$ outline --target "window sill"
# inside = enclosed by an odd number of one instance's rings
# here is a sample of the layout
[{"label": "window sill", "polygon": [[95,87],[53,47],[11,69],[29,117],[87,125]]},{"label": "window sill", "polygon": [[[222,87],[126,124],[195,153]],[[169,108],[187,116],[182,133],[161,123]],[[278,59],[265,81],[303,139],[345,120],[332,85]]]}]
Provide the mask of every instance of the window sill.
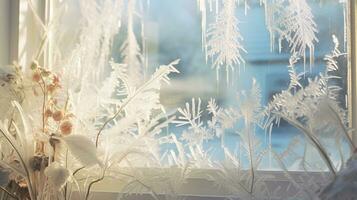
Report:
[{"label": "window sill", "polygon": [[[188,200],[205,199],[223,199],[230,197],[239,198],[239,194],[233,194],[223,188],[218,186],[214,181],[207,179],[217,173],[217,170],[211,169],[197,169],[192,171],[191,175],[186,180],[176,192],[180,197],[184,197]],[[290,197],[299,192],[293,182],[287,177],[285,172],[281,171],[263,171],[261,170],[257,172],[256,177],[264,177],[264,183],[270,191],[276,192],[275,195],[283,199]],[[97,199],[107,197],[104,199],[117,199],[118,195],[122,194],[125,188],[124,182],[117,179],[106,178],[102,181],[94,185],[92,191],[93,196]],[[309,180],[314,180],[315,184],[320,185],[327,178],[328,174],[327,172],[313,172],[293,171],[289,171],[289,176],[293,178],[296,183],[302,183]],[[130,195],[129,199],[149,199],[150,193],[147,191],[135,191],[141,193],[141,195]],[[160,173],[161,174],[169,174],[164,172],[160,172],[160,169],[139,169],[139,173],[145,171],[146,176],[147,175]],[[155,192],[160,195],[165,194],[165,191],[156,191]],[[176,174],[175,171],[170,171],[172,174]],[[130,197],[134,196],[134,198]]]}]

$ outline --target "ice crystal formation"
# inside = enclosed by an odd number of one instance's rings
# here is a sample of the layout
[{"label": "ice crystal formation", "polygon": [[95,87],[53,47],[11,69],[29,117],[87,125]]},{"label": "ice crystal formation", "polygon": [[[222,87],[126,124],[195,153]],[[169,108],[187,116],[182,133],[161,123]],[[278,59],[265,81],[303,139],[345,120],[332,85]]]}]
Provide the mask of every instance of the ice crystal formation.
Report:
[{"label": "ice crystal formation", "polygon": [[221,9],[219,9],[220,2],[216,1],[216,21],[211,23],[207,22],[207,10],[206,6],[207,2],[211,8],[212,6],[212,1],[198,0],[199,7],[202,17],[202,21],[201,25],[202,31],[202,40],[204,51],[206,55],[206,60],[211,58],[212,62],[212,68],[216,70],[217,76],[217,82],[219,79],[219,73],[222,67],[226,72],[226,78],[228,83],[231,78],[232,74],[238,66],[238,71],[240,70],[240,66],[244,66],[245,62],[243,55],[246,51],[242,44],[243,38],[239,30],[239,21],[236,16],[236,9],[238,2],[235,0],[227,0],[223,1]]},{"label": "ice crystal formation", "polygon": [[[245,65],[244,53],[247,53],[243,44],[243,37],[239,29],[239,21],[236,16],[236,9],[240,2],[235,0],[214,1],[212,0],[198,0],[197,2],[201,16],[202,41],[203,49],[206,55],[206,60],[211,58],[212,62],[212,66],[217,72],[217,80],[219,76],[220,68],[225,68],[227,82],[233,77],[233,70],[240,71],[240,67]],[[307,55],[311,66],[313,66],[314,58],[315,45],[318,41],[317,35],[318,29],[311,9],[307,1],[303,0],[277,0],[275,1],[263,0],[259,3],[265,7],[266,15],[266,21],[267,27],[271,35],[271,46],[273,51],[276,38],[278,41],[278,50],[281,51],[283,41],[288,41],[290,53],[296,53],[303,58],[305,64]],[[249,3],[244,1],[244,12],[246,16],[249,9]],[[210,22],[210,14],[215,12],[216,18],[214,22]]]},{"label": "ice crystal formation", "polygon": [[129,76],[132,78],[128,80],[136,83],[140,83],[140,79],[141,81],[143,77],[143,71],[142,67],[143,61],[143,57],[141,48],[139,45],[134,32],[134,25],[135,25],[134,21],[136,14],[136,0],[130,0],[129,2],[128,0],[127,11],[127,36],[121,48],[122,53],[124,60],[123,58],[123,63],[124,63],[129,67],[127,68]]},{"label": "ice crystal formation", "polygon": [[[310,51],[310,65],[313,61],[314,45],[318,42],[316,25],[311,9],[305,0],[261,0],[258,5],[265,7],[267,23],[273,42],[276,36],[281,44],[282,40],[288,41],[291,53],[287,70],[290,82],[286,89],[278,92],[265,106],[258,81],[253,79],[247,88],[237,91],[233,105],[221,105],[220,99],[205,100],[195,97],[173,112],[167,112],[161,101],[162,86],[170,83],[170,76],[179,74],[180,58],[158,66],[149,75],[145,39],[145,22],[142,6],[150,3],[137,0],[79,0],[80,20],[79,30],[72,42],[64,41],[59,32],[66,21],[66,13],[61,13],[49,23],[44,24],[28,0],[31,10],[42,28],[43,34],[42,46],[29,64],[15,62],[10,66],[0,68],[0,150],[0,169],[6,173],[8,184],[0,187],[3,199],[51,200],[88,199],[93,197],[93,188],[109,180],[120,180],[119,199],[135,194],[149,195],[154,199],[178,200],[187,198],[181,194],[193,177],[213,184],[224,191],[224,197],[232,199],[338,199],[342,195],[353,196],[356,166],[356,146],[351,140],[345,108],[340,101],[341,89],[336,83],[341,58],[346,56],[340,45],[336,36],[332,36],[334,47],[324,58],[326,70],[312,77],[306,71],[298,70],[296,66],[305,62],[306,51]],[[231,73],[245,63],[244,54],[248,53],[243,46],[243,38],[239,29],[239,21],[236,15],[237,8],[243,1],[245,15],[249,10],[250,1],[224,0],[197,0],[198,9],[201,13],[202,42],[204,54],[207,60],[211,59],[213,67],[218,72],[224,67],[228,81]],[[303,137],[296,137],[282,153],[272,150],[271,131],[283,121],[290,123]],[[261,171],[264,160],[275,163],[282,172],[276,176],[272,173],[267,174]],[[123,31],[123,38],[117,58],[112,55],[114,38]],[[54,50],[47,64],[40,60],[47,42],[51,42],[51,46]],[[273,188],[268,184],[278,178],[285,178],[286,185]],[[223,153],[223,160],[212,159],[214,150]],[[219,149],[206,148],[207,142],[218,142]],[[333,149],[326,146],[326,135],[333,139]],[[227,142],[227,134],[233,135],[231,141],[236,148],[232,149]],[[169,128],[175,126],[180,134],[171,133]],[[317,156],[312,161],[308,154],[308,149]],[[349,154],[343,153],[344,144],[348,144]],[[58,4],[61,9],[66,10],[66,1]],[[305,153],[302,157],[296,150],[302,147]],[[290,169],[303,171],[298,174],[291,173]],[[135,31],[137,26],[141,26],[141,35]],[[70,52],[62,49],[64,44],[69,46]],[[311,176],[311,169],[320,170]],[[210,14],[215,14],[215,19],[211,21]],[[292,159],[293,165],[287,164]]]},{"label": "ice crystal formation", "polygon": [[307,51],[309,52],[310,66],[312,66],[314,61],[314,47],[318,40],[317,35],[318,29],[311,9],[307,1],[303,0],[279,0],[271,2],[267,0],[265,1],[266,13],[266,21],[268,29],[271,35],[272,48],[274,48],[274,43],[276,36],[278,39],[278,50],[281,51],[282,47],[282,41],[284,40],[288,42],[291,53],[296,53],[300,56],[302,56],[305,64]]}]

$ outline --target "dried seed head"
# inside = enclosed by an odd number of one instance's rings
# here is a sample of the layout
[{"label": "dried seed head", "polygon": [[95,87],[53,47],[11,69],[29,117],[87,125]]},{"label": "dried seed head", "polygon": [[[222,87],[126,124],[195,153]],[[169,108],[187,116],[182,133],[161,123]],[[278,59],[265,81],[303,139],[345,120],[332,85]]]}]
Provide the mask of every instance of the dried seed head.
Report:
[{"label": "dried seed head", "polygon": [[69,121],[63,121],[65,122],[61,123],[60,128],[62,134],[65,135],[69,135],[72,131],[73,126],[71,122]]},{"label": "dried seed head", "polygon": [[61,111],[56,111],[52,114],[52,118],[56,121],[61,121],[63,118],[63,112]]},{"label": "dried seed head", "polygon": [[[44,161],[44,157],[42,156],[33,156],[29,161],[31,169],[34,171],[40,171],[41,169],[42,164],[43,164],[42,162]],[[47,162],[48,164],[48,161]]]},{"label": "dried seed head", "polygon": [[31,69],[34,70],[38,68],[38,62],[37,61],[33,61],[31,64]]}]

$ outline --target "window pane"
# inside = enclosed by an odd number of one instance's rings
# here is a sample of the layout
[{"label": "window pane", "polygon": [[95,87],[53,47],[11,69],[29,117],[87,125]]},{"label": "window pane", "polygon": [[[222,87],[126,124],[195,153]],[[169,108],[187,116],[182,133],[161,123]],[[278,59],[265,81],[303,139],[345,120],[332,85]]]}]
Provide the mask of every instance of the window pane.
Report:
[{"label": "window pane", "polygon": [[[137,76],[141,76],[147,79],[157,68],[161,64],[168,63],[173,60],[180,59],[180,63],[177,67],[179,74],[173,74],[169,85],[164,85],[161,90],[160,99],[163,106],[168,114],[175,113],[179,107],[183,108],[186,102],[192,103],[191,99],[195,97],[195,104],[201,99],[202,123],[206,128],[212,116],[206,108],[210,99],[214,99],[218,106],[228,109],[239,109],[241,101],[237,97],[250,90],[254,79],[261,92],[260,104],[265,107],[272,101],[273,97],[288,88],[290,80],[288,67],[293,48],[286,38],[279,39],[279,27],[274,27],[278,22],[280,15],[273,12],[274,6],[278,6],[279,1],[272,1],[265,4],[259,1],[243,2],[237,4],[234,11],[237,22],[237,27],[242,38],[240,42],[245,51],[241,51],[242,58],[246,63],[233,66],[234,70],[227,73],[223,65],[220,70],[213,69],[216,56],[206,56],[204,40],[209,40],[210,28],[218,19],[220,13],[224,11],[224,4],[219,1],[205,1],[206,15],[201,14],[196,1],[190,0],[170,1],[152,0],[137,2],[133,9],[139,14],[133,14],[133,18],[129,19],[130,12],[129,4],[125,3],[121,23],[121,28],[114,38],[111,53],[114,60],[119,63],[125,63],[125,53],[123,48],[129,34],[128,30],[132,29],[139,49],[142,54],[142,65]],[[332,36],[336,36],[340,44],[339,49],[342,53],[347,51],[345,2],[328,1],[309,1],[307,5],[311,10],[313,23],[315,37],[312,50],[307,46],[304,54],[300,54],[294,70],[298,73],[304,73],[300,82],[304,86],[308,85],[309,79],[313,79],[325,71],[326,67],[325,55],[329,54],[334,47]],[[269,128],[254,127],[255,136],[261,143],[260,150],[271,147],[274,152],[282,153],[294,142],[299,141],[298,147],[294,149],[295,157],[285,164],[292,170],[301,170],[301,166],[297,166],[299,159],[305,155],[313,155],[308,160],[319,164],[312,169],[325,169],[324,164],[312,157],[318,156],[313,148],[306,146],[303,133],[282,119],[279,124],[273,127],[271,133]],[[244,142],[239,134],[244,126],[240,121],[233,121],[232,127],[223,130],[224,134],[215,132],[210,139],[203,140],[203,150],[208,152],[209,157],[215,162],[221,162],[225,159],[224,148],[237,155],[247,166],[249,163],[245,155]],[[81,13],[77,11],[86,12],[80,3],[73,1],[68,3],[68,7],[63,18],[61,30],[65,30],[59,35],[62,39],[58,49],[63,57],[68,56],[73,45],[78,39],[79,30],[72,28],[81,25],[78,21],[69,20],[73,18],[82,18]],[[346,109],[347,79],[347,61],[346,56],[339,56],[338,61],[339,70],[331,73],[342,78],[333,80],[333,84],[342,88],[338,97],[341,106]],[[168,136],[173,133],[183,144],[188,145],[188,141],[184,139],[185,131],[190,130],[189,126],[178,126],[174,123],[169,125],[169,129],[163,129],[161,136]],[[259,168],[266,169],[279,169],[270,152],[263,160]],[[164,156],[167,151],[176,150],[176,145],[161,145],[161,151]],[[337,146],[331,145],[331,150],[335,160],[340,159],[335,150]],[[206,20],[206,30],[202,30],[202,20]],[[326,143],[332,145],[327,139]],[[128,27],[129,21],[132,27]],[[286,2],[283,6],[288,6]]]},{"label": "window pane", "polygon": [[[191,102],[191,98],[201,98],[203,111],[209,100],[213,98],[223,107],[233,107],[238,104],[237,93],[244,90],[249,90],[254,78],[260,87],[262,96],[261,103],[266,106],[272,99],[273,95],[287,88],[289,84],[289,72],[287,68],[291,54],[287,41],[282,41],[282,49],[279,53],[277,37],[272,48],[270,34],[266,25],[266,9],[258,2],[249,3],[248,11],[246,15],[244,3],[236,9],[236,16],[239,20],[239,28],[243,38],[243,45],[247,52],[243,55],[246,63],[230,74],[231,78],[227,87],[225,70],[220,70],[219,81],[215,81],[217,76],[216,71],[211,68],[212,60],[206,60],[202,44],[201,16],[195,2],[191,0],[169,1],[151,0],[145,11],[145,34],[148,52],[148,71],[152,71],[161,63],[166,63],[177,58],[181,59],[178,69],[181,73],[176,75],[169,85],[164,88],[161,95],[162,103],[169,112],[174,111],[179,107],[183,107],[186,102]],[[314,42],[314,61],[310,63],[309,51],[307,49],[305,62],[302,57],[297,64],[296,69],[299,73],[306,71],[302,81],[306,85],[310,79],[325,71],[326,63],[323,57],[335,47],[332,41],[332,35],[336,36],[340,42],[340,50],[346,52],[344,21],[344,5],[336,1],[309,1],[317,28],[317,34],[318,42]],[[274,151],[282,153],[297,136],[303,137],[302,133],[282,119],[279,127],[274,127],[270,137],[263,128],[256,131],[256,135],[266,147],[271,144]],[[235,129],[228,129],[224,139],[215,137],[204,142],[204,150],[210,150],[213,160],[223,160],[224,156],[222,147],[222,143],[232,151],[244,151],[239,144],[240,139]],[[339,100],[344,108],[347,83],[347,61],[345,56],[338,60],[340,68],[336,74],[341,77],[336,84],[342,88]],[[178,127],[174,124],[170,126],[169,132],[173,132],[178,138],[182,138],[182,127]],[[275,168],[268,158],[263,161],[262,168]],[[207,19],[214,21],[216,11],[208,12]],[[305,146],[301,144],[296,151],[301,157]],[[121,37],[125,38],[125,28],[118,37],[118,49],[120,44]],[[113,55],[120,61],[119,49]],[[207,112],[203,115],[204,121],[210,117]],[[140,26],[136,34],[140,34]]]}]

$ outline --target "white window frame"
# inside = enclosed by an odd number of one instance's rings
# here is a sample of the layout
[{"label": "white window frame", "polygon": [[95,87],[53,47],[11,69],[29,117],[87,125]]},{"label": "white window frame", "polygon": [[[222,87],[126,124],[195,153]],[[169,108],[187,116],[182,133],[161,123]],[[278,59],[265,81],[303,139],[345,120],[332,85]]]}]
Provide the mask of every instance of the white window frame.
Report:
[{"label": "white window frame", "polygon": [[[0,0],[0,11],[1,15],[0,24],[1,31],[0,32],[0,53],[6,56],[0,57],[0,64],[5,65],[11,64],[13,61],[17,61],[22,66],[27,66],[31,63],[33,59],[30,55],[33,55],[37,51],[41,41],[40,39],[42,30],[38,20],[40,20],[44,23],[46,23],[46,19],[48,15],[46,7],[48,0]],[[34,10],[38,15],[39,19],[34,15],[32,10],[29,5],[29,2],[32,2],[32,6]],[[44,55],[38,60],[42,63],[46,60]]]},{"label": "white window frame", "polygon": [[[350,25],[348,29],[348,35],[349,39],[348,46],[348,53],[350,62],[348,62],[348,97],[349,105],[348,103],[349,110],[349,114],[350,128],[356,128],[357,126],[357,70],[357,38],[356,34],[357,26],[357,2],[353,0],[348,2],[349,6],[348,13],[350,17]],[[352,139],[355,144],[357,144],[357,134],[355,129],[352,133]]]},{"label": "white window frame", "polygon": [[0,60],[0,65],[7,65],[12,63],[13,61],[18,60],[18,34],[19,8],[18,10],[19,4],[19,0],[1,0],[0,3]]}]

